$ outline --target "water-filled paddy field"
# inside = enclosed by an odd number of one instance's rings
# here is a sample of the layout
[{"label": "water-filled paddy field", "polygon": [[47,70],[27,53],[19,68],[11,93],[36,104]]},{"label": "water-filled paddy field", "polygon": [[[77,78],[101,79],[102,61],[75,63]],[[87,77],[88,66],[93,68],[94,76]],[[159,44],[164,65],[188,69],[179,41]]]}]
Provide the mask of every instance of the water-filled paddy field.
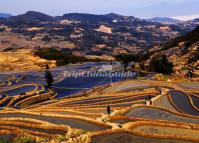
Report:
[{"label": "water-filled paddy field", "polygon": [[[73,65],[69,67],[62,67],[50,70],[55,80],[51,90],[47,88],[44,75],[44,71],[40,72],[12,73],[8,74],[2,73],[0,75],[0,140],[12,141],[15,137],[21,137],[24,132],[33,139],[40,139],[49,142],[53,140],[55,142],[92,143],[127,143],[131,142],[142,143],[199,143],[199,138],[198,134],[199,130],[199,94],[196,81],[193,88],[189,83],[189,88],[184,84],[182,85],[170,82],[163,82],[148,80],[140,80],[132,78],[127,79],[118,77],[71,77],[65,76],[64,71],[92,71],[100,69],[102,63],[95,64],[90,63],[81,65]],[[109,105],[110,111],[107,110]]]}]

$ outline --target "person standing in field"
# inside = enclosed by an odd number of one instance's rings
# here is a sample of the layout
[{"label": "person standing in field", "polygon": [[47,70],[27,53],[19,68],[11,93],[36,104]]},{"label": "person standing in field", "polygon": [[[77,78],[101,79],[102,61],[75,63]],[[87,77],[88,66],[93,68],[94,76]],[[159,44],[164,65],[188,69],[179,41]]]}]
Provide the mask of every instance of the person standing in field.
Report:
[{"label": "person standing in field", "polygon": [[108,104],[107,108],[107,112],[109,116],[111,113],[111,108]]}]

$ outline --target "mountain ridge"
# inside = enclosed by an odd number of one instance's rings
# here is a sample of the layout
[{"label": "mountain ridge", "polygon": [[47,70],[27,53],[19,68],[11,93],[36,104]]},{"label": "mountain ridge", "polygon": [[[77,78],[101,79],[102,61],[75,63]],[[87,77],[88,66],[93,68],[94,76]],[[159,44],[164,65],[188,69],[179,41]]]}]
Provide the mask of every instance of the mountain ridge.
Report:
[{"label": "mountain ridge", "polygon": [[41,21],[54,21],[54,17],[50,16],[40,12],[33,11],[29,11],[24,14],[19,15],[15,16],[7,17],[9,18],[5,19],[5,22],[6,24],[11,23],[29,23]]},{"label": "mountain ridge", "polygon": [[173,18],[165,17],[153,17],[155,18],[145,19],[148,21],[156,22],[164,24],[177,24],[181,22],[183,21],[181,21]]},{"label": "mountain ridge", "polygon": [[178,37],[175,38],[165,43],[155,47],[149,50],[150,56],[150,60],[147,62],[149,62],[154,58],[160,57],[164,55],[166,55],[166,56],[173,65],[173,69],[175,73],[180,74],[182,74],[185,69],[198,69],[199,67],[199,25],[197,28],[190,32],[182,36]]},{"label": "mountain ridge", "polygon": [[5,13],[0,13],[0,18],[7,18],[13,16],[11,14]]},{"label": "mountain ridge", "polygon": [[[0,25],[4,26],[1,31],[13,33],[25,36],[28,41],[24,43],[36,42],[43,43],[39,45],[51,45],[48,43],[53,43],[52,45],[56,45],[56,48],[60,49],[64,48],[71,52],[86,55],[109,55],[113,56],[122,53],[129,53],[136,52],[147,49],[153,46],[169,40],[189,31],[193,29],[196,26],[184,25],[177,26],[179,25],[164,24],[148,21],[130,16],[125,16],[112,13],[101,15],[90,14],[84,13],[71,13],[53,17],[40,12],[30,11],[23,14],[17,16],[13,16],[6,19],[0,20]],[[9,41],[9,35],[7,40],[11,43],[6,45],[4,41],[1,46],[5,48],[17,44],[12,42],[12,40]],[[18,42],[16,47],[30,47],[30,45]],[[68,42],[70,46],[62,44]],[[38,45],[37,43],[32,45]],[[22,41],[21,39],[18,41]]]}]

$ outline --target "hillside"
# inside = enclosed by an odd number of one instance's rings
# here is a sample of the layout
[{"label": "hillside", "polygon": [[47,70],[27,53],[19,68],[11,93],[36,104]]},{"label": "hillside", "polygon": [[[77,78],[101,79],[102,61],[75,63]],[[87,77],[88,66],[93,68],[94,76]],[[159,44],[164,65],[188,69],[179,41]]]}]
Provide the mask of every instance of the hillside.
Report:
[{"label": "hillside", "polygon": [[181,22],[182,22],[182,21],[171,18],[163,17],[156,17],[154,18],[146,19],[147,21],[156,22],[164,24],[177,24]]},{"label": "hillside", "polygon": [[11,14],[5,13],[0,13],[0,18],[7,18],[13,16]]},{"label": "hillside", "polygon": [[184,70],[189,69],[196,69],[196,71],[199,67],[199,27],[196,28],[196,29],[191,32],[190,32],[183,36],[178,37],[170,41],[159,46],[157,46],[149,50],[149,52],[151,56],[150,60],[154,57],[161,57],[162,55],[166,55],[166,56],[173,65],[173,69],[175,73],[180,74],[182,74]]},{"label": "hillside", "polygon": [[19,71],[17,72],[26,71],[36,71],[43,70],[41,69],[47,65],[47,64],[51,67],[55,67],[55,61],[50,61],[46,60],[34,55],[31,50],[17,50],[19,51],[11,52],[0,52],[0,71]]},{"label": "hillside", "polygon": [[[192,22],[175,24],[163,24],[156,22],[152,22],[130,16],[124,16],[112,13],[104,15],[99,15],[79,13],[71,13],[53,17],[39,12],[30,11],[22,15],[14,16],[4,19],[0,19],[0,51],[12,52],[28,49],[34,52],[40,49],[47,48],[56,49],[77,56],[82,56],[93,60],[94,58],[103,60],[112,59],[117,55],[124,54],[135,54],[149,49],[155,45],[159,45],[164,42],[168,41],[187,32],[195,28],[197,24],[193,24]],[[169,49],[174,46],[178,46],[179,41],[175,38],[173,41],[161,46],[165,49]]]},{"label": "hillside", "polygon": [[8,18],[3,21],[4,24],[9,26],[13,27],[21,25],[25,25],[35,23],[49,21],[54,21],[54,18],[45,14],[39,12],[29,11],[26,13],[21,15],[8,17]]},{"label": "hillside", "polygon": [[[84,55],[93,55],[97,56],[108,55],[116,55],[122,53],[131,53],[135,52],[152,47],[152,46],[169,40],[191,29],[183,30],[187,28],[181,29],[179,26],[146,21],[141,19],[136,18],[132,16],[124,16],[112,13],[104,15],[85,14],[79,13],[71,13],[60,16],[53,17],[39,12],[30,11],[26,13],[21,15],[15,16],[0,20],[0,31],[7,33],[14,33],[19,35],[23,35],[28,41],[32,41],[39,40],[45,42],[47,47],[50,42],[60,43],[67,42],[73,44],[74,48],[72,49],[69,47],[57,44],[56,43],[56,47],[60,49],[67,49],[75,53],[80,53]],[[12,38],[11,40],[8,36],[7,41],[12,42]],[[17,43],[19,47],[25,47],[19,44],[21,43]],[[27,49],[30,45],[26,45]]]},{"label": "hillside", "polygon": [[192,21],[194,22],[199,22],[199,18],[197,18]]}]

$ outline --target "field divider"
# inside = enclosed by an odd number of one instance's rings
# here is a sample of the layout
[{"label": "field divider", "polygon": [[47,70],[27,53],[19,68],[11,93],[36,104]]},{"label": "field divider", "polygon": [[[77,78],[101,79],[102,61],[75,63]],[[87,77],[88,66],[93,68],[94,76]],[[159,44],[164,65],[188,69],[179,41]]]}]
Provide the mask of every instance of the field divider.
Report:
[{"label": "field divider", "polygon": [[138,132],[127,129],[116,129],[112,130],[101,131],[94,133],[91,135],[90,136],[91,140],[96,137],[106,135],[110,135],[116,133],[123,133],[130,134],[142,137],[150,138],[161,139],[175,139],[185,141],[199,142],[199,139],[195,139],[191,138],[178,136],[172,135],[164,135],[150,134],[150,135],[146,133]]},{"label": "field divider", "polygon": [[21,85],[13,87],[9,89],[3,90],[0,91],[0,93],[7,92],[8,91],[17,89],[28,86],[34,86],[35,87],[34,91],[38,90],[37,84],[23,84],[25,85]]},{"label": "field divider", "polygon": [[70,119],[71,119],[83,121],[89,122],[100,126],[109,128],[111,127],[103,122],[100,122],[90,118],[79,116],[64,115],[60,115],[54,114],[55,115],[49,114],[44,114],[46,113],[42,114],[33,112],[23,111],[3,111],[0,113],[1,115],[6,114],[14,114],[18,113],[21,114],[19,113],[24,114],[33,115],[40,116],[48,118],[48,117],[57,118],[67,119],[65,120]]},{"label": "field divider", "polygon": [[136,109],[137,108],[148,108],[160,110],[165,111],[172,114],[179,116],[190,118],[197,119],[199,119],[199,117],[198,116],[188,115],[190,114],[185,114],[178,112],[172,111],[164,108],[152,106],[140,105],[136,105],[136,106],[129,108],[128,108],[121,113],[122,115],[126,114],[132,110]]},{"label": "field divider", "polygon": [[16,106],[16,107],[20,105],[20,107],[24,107],[28,105],[29,104],[30,104],[40,101],[49,99],[56,98],[54,97],[58,94],[54,94],[54,91],[53,93],[50,89],[49,92],[44,94],[40,94],[38,95],[32,96],[21,101],[14,105]]}]

